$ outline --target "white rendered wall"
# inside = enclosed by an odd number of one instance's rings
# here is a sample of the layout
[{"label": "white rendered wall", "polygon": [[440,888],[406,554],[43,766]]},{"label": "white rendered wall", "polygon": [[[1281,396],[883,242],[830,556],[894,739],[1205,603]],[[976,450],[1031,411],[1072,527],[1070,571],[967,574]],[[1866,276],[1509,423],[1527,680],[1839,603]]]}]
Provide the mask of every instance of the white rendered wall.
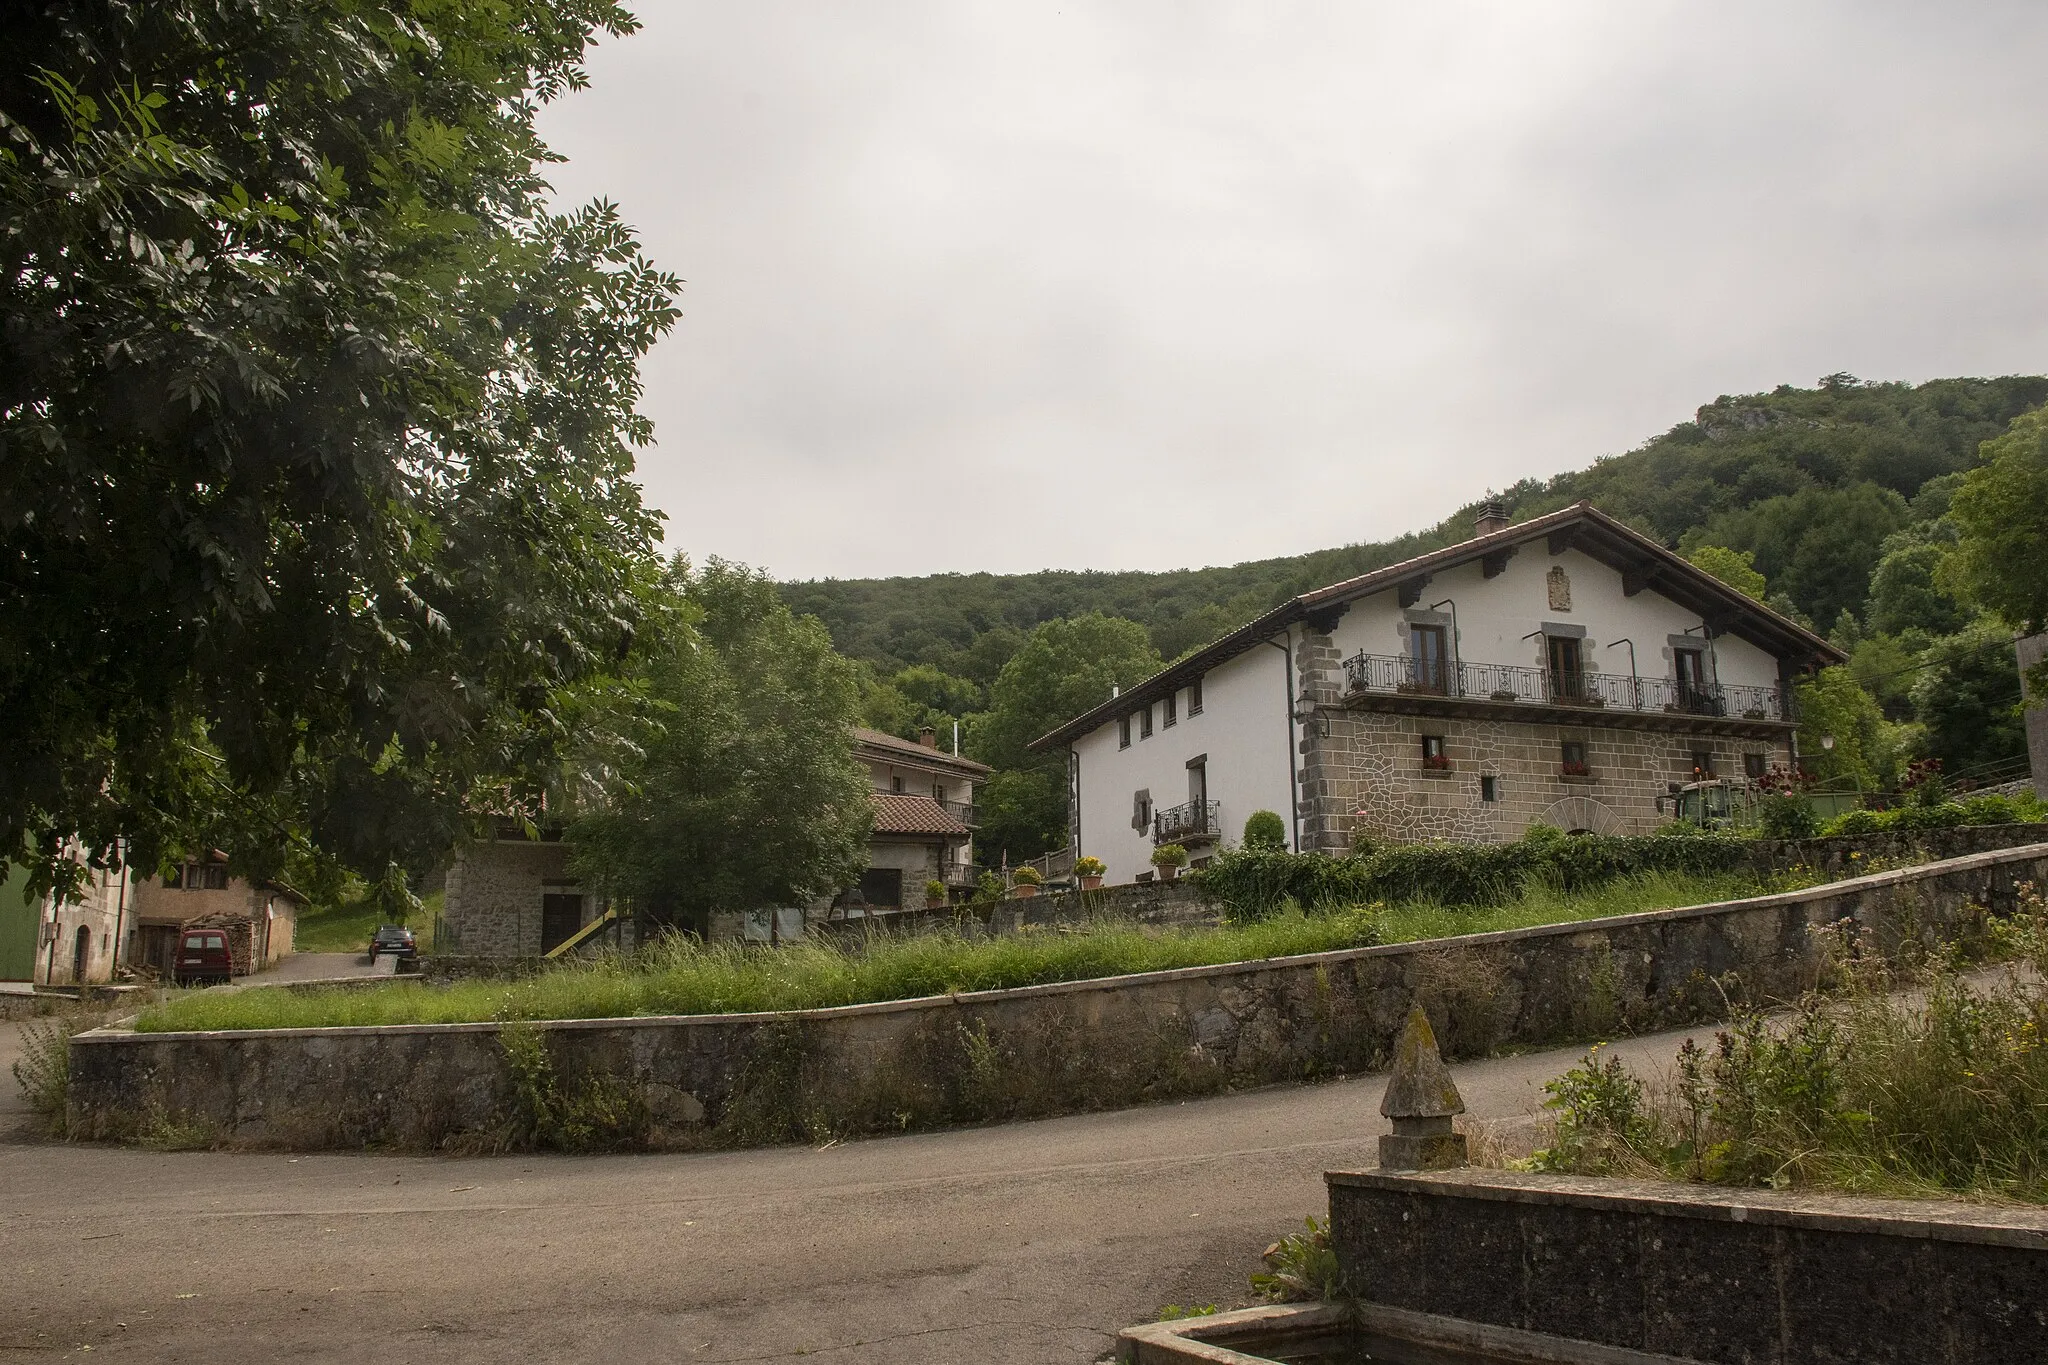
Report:
[{"label": "white rendered wall", "polygon": [[1079,853],[1100,858],[1107,864],[1106,884],[1128,883],[1151,868],[1151,831],[1131,828],[1134,792],[1149,788],[1155,810],[1181,805],[1188,799],[1187,761],[1205,753],[1209,800],[1220,802],[1220,824],[1228,843],[1235,844],[1247,816],[1259,809],[1273,810],[1289,821],[1293,778],[1285,658],[1279,648],[1261,644],[1205,674],[1203,714],[1188,716],[1188,689],[1177,692],[1178,724],[1165,727],[1163,698],[1150,702],[1154,725],[1150,738],[1140,739],[1141,726],[1133,715],[1131,746],[1120,750],[1115,719],[1071,744],[1080,766]]},{"label": "white rendered wall", "polygon": [[[1458,638],[1452,655],[1465,663],[1544,667],[1544,642],[1530,635],[1548,621],[1584,626],[1587,671],[1627,676],[1631,665],[1627,646],[1611,647],[1616,640],[1633,639],[1637,671],[1644,679],[1675,677],[1670,636],[1698,630],[1700,618],[1650,588],[1626,597],[1619,572],[1576,550],[1552,558],[1541,540],[1523,543],[1500,576],[1486,580],[1478,560],[1440,573],[1425,587],[1415,608],[1426,609],[1450,599],[1455,601]],[[1343,657],[1357,652],[1404,657],[1408,648],[1405,622],[1394,588],[1353,603],[1332,634]],[[1715,639],[1712,650],[1721,684],[1772,687],[1779,683],[1775,658],[1751,643],[1731,636]],[[1548,605],[1547,575],[1553,563],[1563,567],[1571,585],[1571,610],[1559,612]]]}]

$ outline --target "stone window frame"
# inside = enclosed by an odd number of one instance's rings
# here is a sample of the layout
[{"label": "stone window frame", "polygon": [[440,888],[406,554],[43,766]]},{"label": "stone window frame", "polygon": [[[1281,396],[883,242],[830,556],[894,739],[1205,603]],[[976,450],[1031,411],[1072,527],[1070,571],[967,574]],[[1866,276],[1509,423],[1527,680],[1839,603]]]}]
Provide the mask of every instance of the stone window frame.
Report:
[{"label": "stone window frame", "polygon": [[1565,776],[1586,777],[1591,775],[1588,741],[1581,739],[1565,739],[1560,741],[1560,773]]},{"label": "stone window frame", "polygon": [[1677,655],[1682,652],[1698,655],[1700,659],[1700,675],[1703,685],[1713,686],[1718,684],[1717,658],[1710,637],[1696,634],[1667,634],[1667,644],[1672,666],[1671,677],[1674,682],[1679,678]]},{"label": "stone window frame", "polygon": [[1447,737],[1442,734],[1422,733],[1420,737],[1421,761],[1425,770],[1448,770],[1450,763],[1447,748]]},{"label": "stone window frame", "polygon": [[1769,768],[1770,754],[1753,750],[1746,750],[1743,754],[1745,776],[1752,781],[1759,780],[1765,776]]}]

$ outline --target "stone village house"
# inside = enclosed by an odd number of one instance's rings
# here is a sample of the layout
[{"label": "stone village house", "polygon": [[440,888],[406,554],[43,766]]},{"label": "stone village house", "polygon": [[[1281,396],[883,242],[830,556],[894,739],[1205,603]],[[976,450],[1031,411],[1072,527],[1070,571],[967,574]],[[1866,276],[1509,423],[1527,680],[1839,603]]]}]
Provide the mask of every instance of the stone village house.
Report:
[{"label": "stone village house", "polygon": [[[923,906],[925,882],[939,879],[955,897],[974,885],[973,832],[977,822],[975,791],[990,769],[940,749],[930,729],[917,742],[858,727],[851,736],[855,756],[867,770],[875,816],[867,869],[857,884],[809,906],[734,910],[713,916],[707,937],[769,939],[801,937],[807,924],[822,920],[884,915]],[[568,870],[569,851],[556,830],[531,839],[507,822],[495,838],[458,847],[445,877],[445,901],[435,940],[436,952],[460,956],[531,957],[551,950],[605,912],[599,896],[582,885]],[[636,942],[632,924],[621,924],[617,941],[629,946]]]},{"label": "stone village house", "polygon": [[1261,808],[1281,814],[1296,850],[1344,851],[1358,832],[1389,841],[1515,839],[1535,823],[1608,834],[1648,832],[1665,819],[1662,800],[1680,784],[1703,778],[1753,779],[1797,762],[1791,684],[1802,671],[1843,661],[1832,645],[1585,502],[1517,525],[1489,506],[1471,539],[1289,600],[1247,625],[1034,742],[1069,752],[1071,825],[1077,852],[1104,859],[1112,883],[1150,879],[1153,848],[1180,843],[1198,863],[1240,834],[1247,815]]},{"label": "stone village house", "polygon": [[289,887],[230,876],[225,856],[216,852],[172,869],[162,878],[135,876],[130,868],[92,873],[79,903],[57,904],[49,897],[30,898],[24,894],[25,875],[16,867],[0,890],[0,985],[80,985],[112,981],[119,966],[169,977],[178,934],[185,925],[202,918],[227,930],[237,974],[264,969],[293,951],[295,926],[304,899]]}]

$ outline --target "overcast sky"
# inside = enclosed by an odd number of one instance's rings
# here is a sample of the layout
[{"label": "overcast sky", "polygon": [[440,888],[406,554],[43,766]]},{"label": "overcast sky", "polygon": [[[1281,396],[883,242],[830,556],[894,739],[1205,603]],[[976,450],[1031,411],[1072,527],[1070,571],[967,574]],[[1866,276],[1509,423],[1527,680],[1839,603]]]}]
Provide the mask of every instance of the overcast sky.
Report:
[{"label": "overcast sky", "polygon": [[788,577],[1212,565],[1380,538],[1425,525],[1486,490],[1628,449],[1714,398],[1843,371],[1891,380],[2047,370],[2048,4],[1513,4],[931,3],[638,0],[644,31],[594,52],[591,87],[544,112],[562,197],[616,199],[658,263],[686,278],[682,319],[644,367],[657,442],[641,469],[673,548],[740,559]]}]

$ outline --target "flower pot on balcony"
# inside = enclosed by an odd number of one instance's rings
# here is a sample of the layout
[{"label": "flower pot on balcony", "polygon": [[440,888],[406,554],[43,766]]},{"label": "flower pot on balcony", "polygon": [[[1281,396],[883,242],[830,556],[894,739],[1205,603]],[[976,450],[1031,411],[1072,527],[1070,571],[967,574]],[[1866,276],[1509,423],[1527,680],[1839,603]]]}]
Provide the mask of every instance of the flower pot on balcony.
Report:
[{"label": "flower pot on balcony", "polygon": [[1104,880],[1104,876],[1100,874],[1084,875],[1079,877],[1080,888],[1085,891],[1093,891],[1100,888]]},{"label": "flower pot on balcony", "polygon": [[1157,866],[1158,879],[1163,882],[1175,881],[1179,872],[1179,866],[1172,864],[1162,864]]}]

